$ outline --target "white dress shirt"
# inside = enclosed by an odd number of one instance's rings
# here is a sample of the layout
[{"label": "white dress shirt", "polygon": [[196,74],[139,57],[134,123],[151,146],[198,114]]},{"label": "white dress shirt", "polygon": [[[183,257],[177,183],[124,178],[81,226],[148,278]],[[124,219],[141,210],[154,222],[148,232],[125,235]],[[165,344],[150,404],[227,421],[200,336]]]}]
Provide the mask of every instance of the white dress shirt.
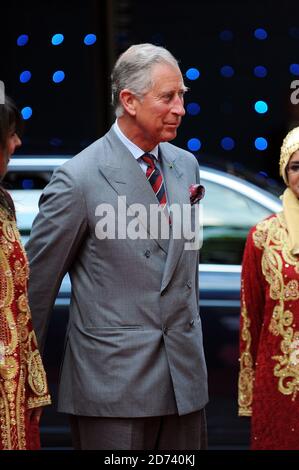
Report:
[{"label": "white dress shirt", "polygon": [[[139,158],[144,155],[145,152],[141,149],[135,144],[126,137],[120,129],[116,119],[113,128],[115,132],[121,141],[128,149],[133,156],[138,162],[144,173],[146,173],[147,167],[146,163],[142,160]],[[159,163],[158,154],[158,146],[157,144],[150,152],[146,152],[152,154],[156,159],[157,160],[156,164],[160,171],[161,171]]]}]

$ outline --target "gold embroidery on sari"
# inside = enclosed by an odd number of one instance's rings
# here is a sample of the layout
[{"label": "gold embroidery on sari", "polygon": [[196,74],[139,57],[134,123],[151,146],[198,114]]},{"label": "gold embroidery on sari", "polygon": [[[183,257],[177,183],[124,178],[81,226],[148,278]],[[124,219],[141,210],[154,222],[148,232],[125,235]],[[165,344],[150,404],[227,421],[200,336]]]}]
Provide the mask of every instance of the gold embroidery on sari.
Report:
[{"label": "gold embroidery on sari", "polygon": [[0,366],[0,447],[4,449],[26,449],[26,440],[25,413],[27,409],[45,405],[51,403],[47,387],[46,377],[38,350],[35,336],[30,323],[31,316],[27,298],[27,282],[29,271],[27,258],[21,244],[20,236],[14,221],[4,209],[0,206],[0,338],[0,342],[4,349],[4,356]]},{"label": "gold embroidery on sari", "polygon": [[[37,349],[37,343],[35,335],[33,331],[31,331],[29,337],[28,367],[28,381],[34,393],[38,396],[44,395],[47,391],[47,385],[45,372],[42,363],[40,355]],[[31,346],[32,342],[34,346],[34,350],[32,350]]]},{"label": "gold embroidery on sari", "polygon": [[253,386],[254,376],[253,363],[252,356],[250,352],[251,342],[250,323],[250,319],[248,317],[245,301],[243,283],[241,291],[242,297],[242,304],[241,315],[243,319],[243,323],[242,327],[241,336],[242,339],[245,343],[245,349],[241,355],[240,360],[240,370],[238,384],[238,392],[239,415],[242,416],[251,416],[252,412]]},{"label": "gold embroidery on sari", "polygon": [[[298,280],[285,281],[283,274],[283,263],[293,266],[297,273],[299,266],[298,257],[294,257],[289,251],[287,247],[287,233],[283,214],[278,214],[278,216],[267,220],[261,223],[257,228],[267,233],[262,259],[262,271],[269,285],[270,297],[278,303],[274,307],[271,320],[269,324],[269,331],[275,336],[281,336],[280,349],[280,353],[271,357],[276,363],[273,369],[274,376],[278,378],[278,391],[285,395],[291,395],[293,400],[295,400],[299,387],[299,361],[297,355],[299,340],[299,331],[294,331],[294,316],[290,309],[286,308],[285,303],[299,299],[299,295]],[[256,246],[260,247],[261,234],[257,234],[254,238]]]}]

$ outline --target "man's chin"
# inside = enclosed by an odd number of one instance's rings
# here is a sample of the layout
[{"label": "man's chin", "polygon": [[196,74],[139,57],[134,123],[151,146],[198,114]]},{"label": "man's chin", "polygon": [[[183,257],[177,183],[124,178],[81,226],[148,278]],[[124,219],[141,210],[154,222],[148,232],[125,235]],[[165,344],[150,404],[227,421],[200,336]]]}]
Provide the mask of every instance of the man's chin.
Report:
[{"label": "man's chin", "polygon": [[167,142],[172,140],[176,138],[177,134],[177,128],[171,131],[165,132],[162,137],[161,142]]}]

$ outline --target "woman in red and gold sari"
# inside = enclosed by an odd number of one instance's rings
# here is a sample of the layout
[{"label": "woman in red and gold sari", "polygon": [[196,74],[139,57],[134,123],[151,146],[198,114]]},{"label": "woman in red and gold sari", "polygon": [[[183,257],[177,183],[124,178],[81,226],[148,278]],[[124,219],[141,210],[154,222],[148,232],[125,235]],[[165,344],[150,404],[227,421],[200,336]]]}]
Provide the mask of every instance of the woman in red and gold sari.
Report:
[{"label": "woman in red and gold sari", "polygon": [[[27,260],[16,224],[14,205],[12,199],[4,189],[0,186],[0,450],[35,450],[40,448],[39,423],[42,407],[51,403],[45,374],[32,325],[27,295],[27,285],[29,272]],[[15,149],[21,145],[20,132],[22,125],[22,118],[14,104],[7,97],[4,104],[0,104],[0,175],[1,181],[6,172],[8,162]]]},{"label": "woman in red and gold sari", "polygon": [[243,259],[241,301],[240,358],[239,393],[239,416],[251,416],[251,449],[299,449],[299,126],[287,134],[281,147],[280,172],[287,186],[282,196],[283,206],[282,212],[272,216],[257,224],[249,233]]}]

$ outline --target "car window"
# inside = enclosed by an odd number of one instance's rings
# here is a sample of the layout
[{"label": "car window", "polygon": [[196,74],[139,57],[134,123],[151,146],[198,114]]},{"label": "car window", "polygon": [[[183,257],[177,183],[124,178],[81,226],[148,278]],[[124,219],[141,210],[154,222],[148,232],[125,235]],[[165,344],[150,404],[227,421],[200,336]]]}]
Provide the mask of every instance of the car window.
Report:
[{"label": "car window", "polygon": [[41,190],[22,190],[18,189],[16,190],[9,190],[9,192],[12,197],[14,201],[16,211],[17,221],[17,225],[19,229],[22,239],[23,245],[27,242],[29,237],[33,221],[38,212],[38,202],[41,194]]},{"label": "car window", "polygon": [[38,212],[38,202],[43,188],[47,185],[51,178],[52,174],[52,170],[40,170],[20,169],[17,171],[13,170],[9,170],[4,179],[4,186],[13,198],[15,204],[17,219],[17,223],[24,245],[28,241],[33,221]]},{"label": "car window", "polygon": [[10,170],[6,175],[4,181],[5,186],[8,190],[13,189],[31,190],[34,189],[43,189],[47,185],[51,178],[53,172],[49,171],[16,171]]},{"label": "car window", "polygon": [[259,221],[270,215],[271,211],[245,196],[234,190],[213,182],[203,180],[206,191],[202,206],[203,214],[203,246],[201,250],[201,263],[208,264],[241,264],[244,247],[246,239],[249,229]]}]

